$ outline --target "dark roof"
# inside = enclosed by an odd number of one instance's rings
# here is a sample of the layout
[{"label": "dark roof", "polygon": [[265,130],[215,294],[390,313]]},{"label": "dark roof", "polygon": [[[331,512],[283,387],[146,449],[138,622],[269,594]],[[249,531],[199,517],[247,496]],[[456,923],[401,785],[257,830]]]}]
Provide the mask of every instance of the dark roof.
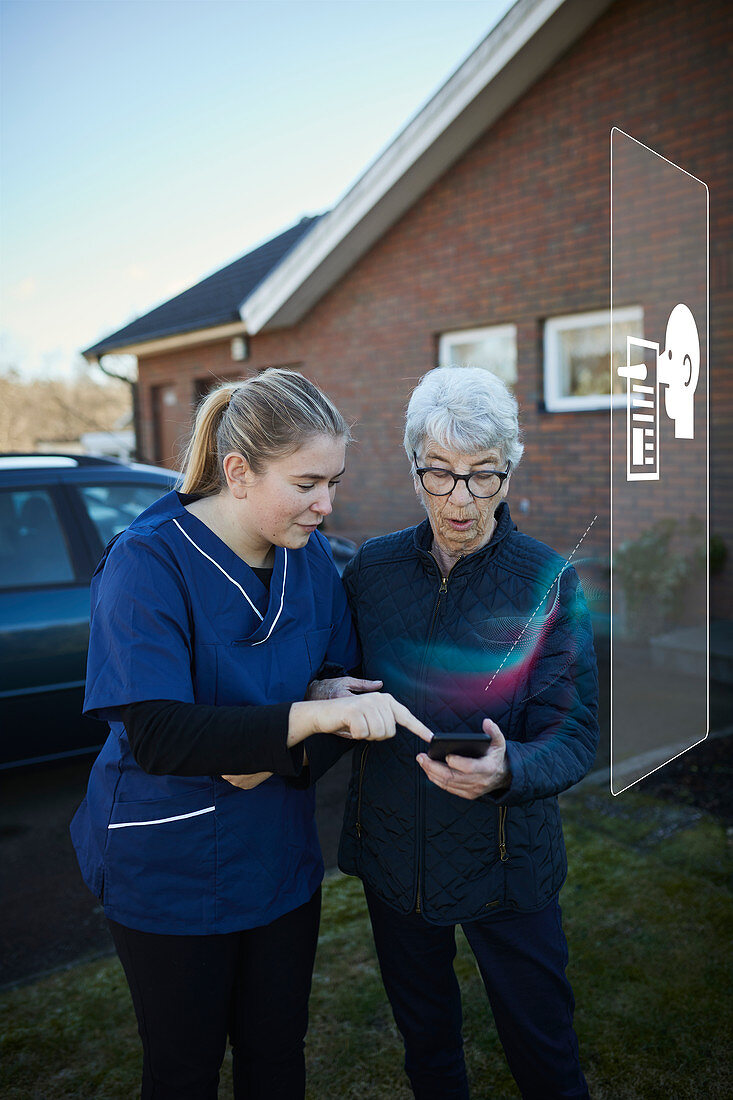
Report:
[{"label": "dark roof", "polygon": [[256,287],[280,262],[284,257],[310,230],[322,215],[305,217],[297,224],[235,261],[83,351],[83,355],[98,355],[142,342],[240,320],[239,308]]}]

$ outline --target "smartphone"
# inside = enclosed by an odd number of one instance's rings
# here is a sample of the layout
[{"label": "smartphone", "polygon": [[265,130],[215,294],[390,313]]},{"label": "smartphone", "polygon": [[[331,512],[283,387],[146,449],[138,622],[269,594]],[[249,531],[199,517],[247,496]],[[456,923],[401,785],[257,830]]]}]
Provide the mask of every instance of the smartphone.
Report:
[{"label": "smartphone", "polygon": [[484,756],[491,745],[491,737],[483,732],[477,733],[435,733],[427,748],[427,754],[432,760],[445,761],[447,754],[454,754],[472,758],[478,758]]}]

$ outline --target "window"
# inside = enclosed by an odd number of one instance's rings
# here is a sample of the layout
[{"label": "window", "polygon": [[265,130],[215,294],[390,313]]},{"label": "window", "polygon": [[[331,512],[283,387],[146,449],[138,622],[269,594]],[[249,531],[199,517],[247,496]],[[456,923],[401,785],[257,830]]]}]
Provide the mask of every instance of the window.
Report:
[{"label": "window", "polygon": [[65,539],[51,498],[45,490],[33,488],[25,491],[0,491],[0,587],[11,588],[28,586],[64,584],[76,580]]},{"label": "window", "polygon": [[[547,411],[609,409],[612,400],[614,406],[625,404],[623,380],[613,371],[613,397],[610,397],[609,380],[611,372],[609,362],[610,317],[609,311],[599,311],[554,318],[546,321],[544,332],[544,400]],[[626,340],[628,335],[643,336],[643,312],[641,307],[629,307],[614,311],[614,362],[620,354],[622,363],[626,361]]]},{"label": "window", "polygon": [[165,485],[137,484],[116,484],[79,487],[79,491],[88,514],[94,525],[104,547],[117,534],[123,530],[145,509],[168,490]]},{"label": "window", "polygon": [[486,368],[499,377],[511,390],[516,385],[517,375],[516,326],[509,324],[445,333],[440,336],[439,351],[439,365],[444,366],[472,366]]},{"label": "window", "polygon": [[249,356],[249,343],[247,337],[243,335],[232,338],[230,346],[231,357],[233,361],[245,361]]}]

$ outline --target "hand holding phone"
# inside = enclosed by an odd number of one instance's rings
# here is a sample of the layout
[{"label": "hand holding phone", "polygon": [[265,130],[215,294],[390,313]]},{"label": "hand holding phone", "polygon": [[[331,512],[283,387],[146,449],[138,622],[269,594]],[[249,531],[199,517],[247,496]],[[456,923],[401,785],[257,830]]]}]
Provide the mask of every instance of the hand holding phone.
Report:
[{"label": "hand holding phone", "polygon": [[506,753],[506,742],[499,726],[490,718],[482,721],[482,733],[435,734],[425,751],[418,754],[417,761],[429,780],[437,786],[450,793],[466,799],[474,799],[490,792],[509,788],[512,780],[511,772]]}]

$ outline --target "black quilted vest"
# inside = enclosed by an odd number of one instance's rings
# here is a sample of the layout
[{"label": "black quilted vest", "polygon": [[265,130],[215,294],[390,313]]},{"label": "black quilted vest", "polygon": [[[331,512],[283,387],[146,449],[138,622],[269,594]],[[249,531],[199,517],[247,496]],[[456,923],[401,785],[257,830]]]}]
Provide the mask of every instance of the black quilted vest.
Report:
[{"label": "black quilted vest", "polygon": [[414,760],[425,744],[400,726],[394,739],[355,747],[339,856],[341,870],[359,876],[392,907],[404,913],[417,910],[434,923],[454,923],[508,910],[532,911],[544,906],[559,889],[568,870],[556,795],[578,781],[591,768],[598,741],[598,680],[590,619],[575,570],[546,545],[518,532],[505,502],[497,510],[497,527],[489,545],[457,562],[445,581],[430,551],[432,535],[427,519],[417,527],[367,541],[347,568],[343,577],[363,650],[362,675],[377,680],[434,731],[480,731],[482,719],[490,716],[505,734],[512,781],[507,792],[470,801],[445,792],[430,782]]}]

